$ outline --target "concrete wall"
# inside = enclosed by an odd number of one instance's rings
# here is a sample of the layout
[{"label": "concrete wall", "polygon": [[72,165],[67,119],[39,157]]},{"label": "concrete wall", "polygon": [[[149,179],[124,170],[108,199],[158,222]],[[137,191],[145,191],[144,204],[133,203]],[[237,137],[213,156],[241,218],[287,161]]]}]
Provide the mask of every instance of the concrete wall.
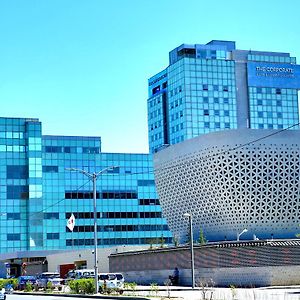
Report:
[{"label": "concrete wall", "polygon": [[[235,268],[204,268],[195,270],[195,282],[198,287],[201,282],[213,283],[216,286],[231,286],[229,285],[248,287],[275,286],[298,285],[300,284],[300,266],[271,266],[267,267],[257,267]],[[169,269],[167,270],[152,270],[124,272],[124,276],[127,282],[134,282],[141,284],[149,285],[152,283],[157,283],[161,285],[165,285],[169,275],[172,275],[173,270]],[[180,269],[180,280],[179,284],[186,286],[191,285],[191,269]]]},{"label": "concrete wall", "polygon": [[[68,264],[72,264],[78,261],[87,261],[87,269],[94,269],[94,255],[92,249],[82,249],[80,250],[68,251],[49,255],[47,256],[48,266],[48,271],[53,272],[60,272],[60,265]],[[99,272],[109,272],[109,263],[108,256],[113,253],[121,253],[125,251],[136,250],[134,251],[145,249],[145,246],[117,246],[109,248],[98,248],[98,268]]]},{"label": "concrete wall", "polygon": [[[287,241],[267,241],[224,243],[203,246],[195,245],[194,250],[195,282],[199,284],[201,281],[206,282],[213,281],[216,286],[227,286],[231,285],[248,287],[255,286],[284,285],[289,285],[300,284],[300,242],[295,240]],[[126,281],[133,281],[139,284],[149,284],[153,282],[160,284],[165,284],[168,278],[172,273],[175,267],[179,267],[180,277],[179,281],[180,285],[191,285],[190,249],[186,247],[169,248],[113,254],[109,257],[110,267],[110,272],[123,272]]]}]

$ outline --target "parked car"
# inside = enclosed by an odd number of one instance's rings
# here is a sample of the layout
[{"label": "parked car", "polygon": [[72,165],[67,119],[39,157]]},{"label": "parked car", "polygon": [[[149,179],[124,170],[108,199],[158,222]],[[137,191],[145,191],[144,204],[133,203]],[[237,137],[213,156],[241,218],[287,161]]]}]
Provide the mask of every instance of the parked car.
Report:
[{"label": "parked car", "polygon": [[57,277],[48,278],[50,279],[47,281],[52,283],[52,287],[57,289],[60,290],[61,290],[64,284],[65,284],[65,280],[61,278],[59,276]]},{"label": "parked car", "polygon": [[8,294],[12,294],[14,290],[13,285],[14,284],[8,283],[7,283],[4,288],[5,289],[5,293]]},{"label": "parked car", "polygon": [[3,287],[0,291],[0,299],[2,300],[6,300],[6,297],[5,290]]},{"label": "parked car", "polygon": [[43,272],[37,276],[36,285],[39,288],[47,288],[48,281],[49,282],[51,282],[53,287],[56,288],[60,289],[64,283],[64,281],[61,277],[60,279],[60,274],[56,272]]},{"label": "parked car", "polygon": [[24,290],[26,286],[26,285],[28,282],[32,284],[33,285],[37,284],[36,283],[36,277],[34,276],[22,276],[18,277],[18,289],[20,290]]}]

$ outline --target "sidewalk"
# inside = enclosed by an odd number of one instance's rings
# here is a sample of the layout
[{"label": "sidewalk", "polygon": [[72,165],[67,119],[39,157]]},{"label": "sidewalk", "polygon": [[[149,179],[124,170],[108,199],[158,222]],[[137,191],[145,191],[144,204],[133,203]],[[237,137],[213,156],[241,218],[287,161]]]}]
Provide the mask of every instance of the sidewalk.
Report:
[{"label": "sidewalk", "polygon": [[[168,288],[165,286],[157,286],[155,290],[149,286],[138,286],[135,295],[158,300],[157,297],[161,297],[174,299],[191,300],[211,299],[216,300],[286,300],[300,300],[300,286],[288,286],[284,287],[280,286],[276,287],[250,288],[214,288],[202,289],[197,286],[194,290],[190,287],[172,286]],[[133,296],[130,291],[126,292],[126,296],[128,293]]]},{"label": "sidewalk", "polygon": [[[197,286],[194,290],[190,287],[174,286],[167,287],[165,286],[157,286],[153,287],[149,286],[137,286],[135,290],[125,290],[123,295],[104,295],[100,294],[94,295],[58,294],[52,293],[50,294],[40,293],[42,295],[66,297],[70,297],[98,299],[134,300],[138,299],[143,300],[151,299],[152,300],[166,299],[177,300],[200,300],[204,299],[221,300],[300,300],[300,286],[288,286],[284,287],[280,286],[276,287],[250,288],[210,288],[203,290]],[[14,292],[14,294],[24,295],[24,292]],[[38,295],[39,293],[25,293],[27,294]],[[205,292],[205,298],[203,297]]]}]

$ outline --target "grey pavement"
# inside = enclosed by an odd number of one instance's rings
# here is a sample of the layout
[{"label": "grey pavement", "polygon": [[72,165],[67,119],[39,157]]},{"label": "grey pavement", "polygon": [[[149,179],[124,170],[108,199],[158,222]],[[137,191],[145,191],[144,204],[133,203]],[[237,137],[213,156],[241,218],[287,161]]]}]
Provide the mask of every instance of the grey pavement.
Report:
[{"label": "grey pavement", "polygon": [[276,287],[252,288],[212,288],[202,289],[198,287],[194,289],[190,287],[180,287],[172,286],[168,288],[165,286],[158,286],[155,290],[148,286],[138,286],[137,290],[134,294],[141,296],[153,299],[153,300],[159,297],[175,299],[192,300],[212,299],[215,300],[300,300],[300,286]]},{"label": "grey pavement", "polygon": [[[89,298],[96,299],[114,299],[127,300],[139,298],[140,299],[147,299],[156,300],[160,298],[168,299],[193,300],[211,299],[212,300],[300,300],[300,286],[275,287],[253,288],[208,288],[204,290],[198,287],[194,289],[190,287],[172,286],[168,287],[164,286],[150,287],[152,286],[138,286],[135,291],[130,290],[126,290],[122,296],[110,295],[105,295],[99,294],[90,296],[84,295],[58,295],[62,297]],[[24,295],[24,293],[18,293],[18,295]],[[31,294],[36,295],[36,292]],[[51,296],[55,296],[52,293]]]}]

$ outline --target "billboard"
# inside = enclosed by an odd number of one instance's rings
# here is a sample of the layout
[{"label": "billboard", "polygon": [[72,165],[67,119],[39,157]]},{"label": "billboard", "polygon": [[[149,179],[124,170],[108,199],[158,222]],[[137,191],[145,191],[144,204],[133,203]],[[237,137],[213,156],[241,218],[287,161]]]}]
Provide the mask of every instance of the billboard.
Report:
[{"label": "billboard", "polygon": [[300,89],[300,65],[286,64],[267,63],[253,62],[247,62],[248,80],[248,86],[261,87],[287,88]]}]

